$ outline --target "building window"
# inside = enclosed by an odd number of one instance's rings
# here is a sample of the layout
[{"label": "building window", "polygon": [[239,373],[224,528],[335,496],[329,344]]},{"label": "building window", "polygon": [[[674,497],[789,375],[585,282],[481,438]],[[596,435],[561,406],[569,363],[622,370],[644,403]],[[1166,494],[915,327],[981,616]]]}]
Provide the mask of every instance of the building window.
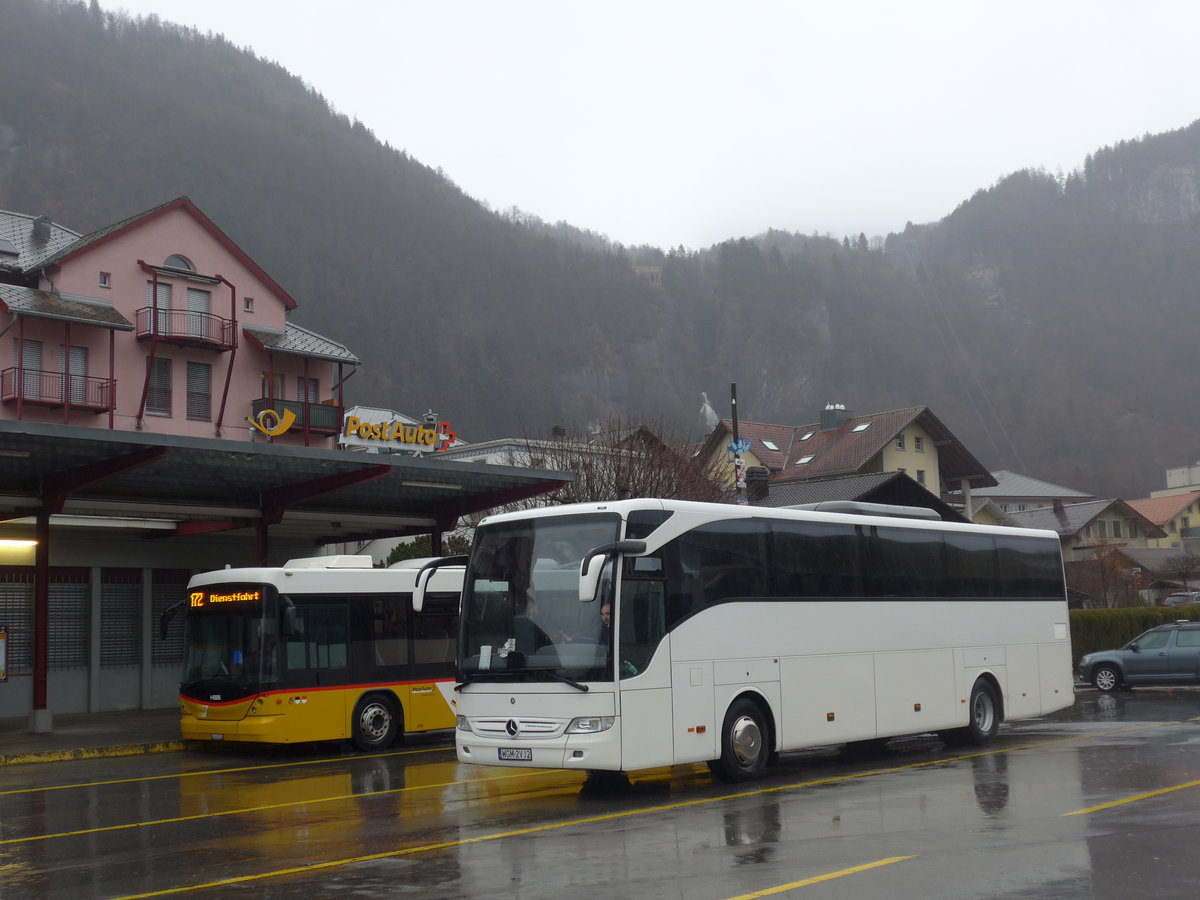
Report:
[{"label": "building window", "polygon": [[914,452],[924,452],[924,438],[921,436],[914,436]]},{"label": "building window", "polygon": [[60,396],[65,393],[72,404],[83,404],[87,398],[88,351],[86,347],[73,346],[68,349],[66,345],[59,345],[59,370],[63,375],[63,381],[69,381],[69,390],[66,385],[60,385]]},{"label": "building window", "polygon": [[867,423],[863,423],[856,426],[852,429],[852,433],[859,433],[864,431],[868,429],[872,423],[868,421]]},{"label": "building window", "polygon": [[212,338],[210,326],[211,322],[210,316],[211,292],[188,287],[187,292],[187,310],[188,336],[206,340]]},{"label": "building window", "polygon": [[40,398],[43,394],[42,369],[42,341],[26,339],[22,342],[14,336],[13,341],[13,360],[20,368],[22,372],[21,385],[21,394],[25,399]]},{"label": "building window", "polygon": [[1136,539],[1138,536],[1138,528],[1136,522],[1130,521],[1128,530],[1130,539]]},{"label": "building window", "polygon": [[111,288],[111,273],[102,271],[99,274],[99,286],[103,288]]},{"label": "building window", "polygon": [[1120,520],[1115,520],[1112,524],[1112,536],[1117,539],[1122,538],[1122,524]]},{"label": "building window", "polygon": [[922,485],[926,485],[926,470],[917,469],[917,479],[918,483]]},{"label": "building window", "polygon": [[170,314],[172,295],[171,284],[161,282],[157,283],[157,299],[155,295],[155,282],[147,280],[147,307],[157,309],[155,333],[164,334],[169,334],[171,325]]},{"label": "building window", "polygon": [[1181,528],[1186,529],[1190,528],[1190,517],[1184,516],[1181,520]]},{"label": "building window", "polygon": [[1098,539],[1106,539],[1108,536],[1108,530],[1107,526],[1108,524],[1106,520],[1097,520],[1097,525]]},{"label": "building window", "polygon": [[164,267],[179,269],[187,271],[195,271],[193,264],[186,258],[181,255],[176,254],[168,257],[164,262]]},{"label": "building window", "polygon": [[319,403],[319,380],[316,378],[310,378],[306,380],[303,376],[297,376],[297,400],[303,403]]},{"label": "building window", "polygon": [[187,362],[187,399],[186,406],[188,419],[206,421],[211,419],[211,366],[207,364]]},{"label": "building window", "polygon": [[261,397],[265,399],[276,400],[284,399],[285,395],[285,378],[283,374],[277,373],[272,377],[268,372],[260,372],[261,386]]},{"label": "building window", "polygon": [[895,443],[895,449],[903,451],[905,448],[905,435],[902,433],[896,436]]},{"label": "building window", "polygon": [[254,298],[250,297],[243,297],[243,311],[247,313],[254,313]]},{"label": "building window", "polygon": [[808,464],[814,457],[814,455],[808,455],[803,457],[802,457],[797,460],[797,465]]},{"label": "building window", "polygon": [[152,363],[149,386],[146,401],[146,409],[148,413],[153,415],[170,416],[172,411],[172,360],[168,358],[155,358]]},{"label": "building window", "polygon": [[1168,531],[1173,534],[1177,532],[1176,524],[1176,520],[1171,520],[1168,524]]}]

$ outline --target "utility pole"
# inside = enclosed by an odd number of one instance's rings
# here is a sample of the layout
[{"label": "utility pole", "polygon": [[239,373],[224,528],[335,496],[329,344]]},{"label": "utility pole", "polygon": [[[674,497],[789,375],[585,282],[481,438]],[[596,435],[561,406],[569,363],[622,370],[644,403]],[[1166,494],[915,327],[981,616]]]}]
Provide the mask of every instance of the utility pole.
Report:
[{"label": "utility pole", "polygon": [[747,495],[745,465],[742,455],[749,446],[740,439],[737,406],[737,392],[736,383],[731,383],[731,403],[732,439],[729,450],[733,460],[735,475],[736,501],[741,504],[747,504]]}]

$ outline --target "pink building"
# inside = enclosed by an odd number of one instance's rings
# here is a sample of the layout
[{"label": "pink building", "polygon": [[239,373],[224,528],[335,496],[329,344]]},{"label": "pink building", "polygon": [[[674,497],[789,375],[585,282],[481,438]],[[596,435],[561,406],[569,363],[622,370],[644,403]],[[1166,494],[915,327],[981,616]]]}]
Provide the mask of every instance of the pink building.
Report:
[{"label": "pink building", "polygon": [[360,362],[345,346],[287,321],[296,301],[185,196],[85,236],[40,217],[0,211],[0,336],[0,411],[0,419],[196,437],[263,440],[317,447],[332,447],[341,426],[344,403],[341,387],[346,371]]}]

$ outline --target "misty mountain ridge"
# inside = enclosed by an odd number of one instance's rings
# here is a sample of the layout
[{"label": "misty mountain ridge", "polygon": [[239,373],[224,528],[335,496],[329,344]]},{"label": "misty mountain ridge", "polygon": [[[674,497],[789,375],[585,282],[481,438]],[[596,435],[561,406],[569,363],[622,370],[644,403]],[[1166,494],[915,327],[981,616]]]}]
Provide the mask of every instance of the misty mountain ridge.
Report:
[{"label": "misty mountain ridge", "polygon": [[300,302],[294,321],[347,344],[365,363],[347,386],[350,402],[443,413],[469,441],[606,418],[666,415],[698,438],[701,391],[727,417],[729,383],[737,382],[742,419],[787,424],[814,422],[825,402],[840,402],[861,413],[928,405],[983,462],[1106,496],[1138,497],[1164,485],[1163,470],[1200,458],[1200,426],[1187,369],[1199,337],[1197,236],[1200,232],[1200,124],[1099,149],[1068,175],[1022,170],[974,194],[943,219],[876,240],[769,232],[696,251],[623,246],[568,223],[549,224],[515,210],[500,214],[464,194],[439,171],[379,142],[365,125],[333,112],[318,92],[281,68],[223,40],[159,22],[116,17],[80,3],[10,0],[0,35],[0,71],[11,90],[0,110],[0,207],[50,217],[83,233],[186,194]]}]

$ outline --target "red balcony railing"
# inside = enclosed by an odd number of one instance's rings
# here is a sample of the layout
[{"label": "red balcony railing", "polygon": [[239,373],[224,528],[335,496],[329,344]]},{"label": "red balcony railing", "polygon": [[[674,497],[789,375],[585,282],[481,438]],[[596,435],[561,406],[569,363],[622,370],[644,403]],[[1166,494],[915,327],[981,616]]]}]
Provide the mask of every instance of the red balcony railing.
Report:
[{"label": "red balcony railing", "polygon": [[108,411],[113,408],[115,393],[115,380],[31,369],[12,367],[0,371],[0,401],[7,404],[20,400],[25,403],[59,408],[69,402],[72,407],[100,412]]},{"label": "red balcony railing", "polygon": [[206,312],[144,307],[136,311],[136,334],[138,339],[148,339],[154,337],[173,344],[206,347],[223,351],[232,349],[235,345],[234,321]]}]

